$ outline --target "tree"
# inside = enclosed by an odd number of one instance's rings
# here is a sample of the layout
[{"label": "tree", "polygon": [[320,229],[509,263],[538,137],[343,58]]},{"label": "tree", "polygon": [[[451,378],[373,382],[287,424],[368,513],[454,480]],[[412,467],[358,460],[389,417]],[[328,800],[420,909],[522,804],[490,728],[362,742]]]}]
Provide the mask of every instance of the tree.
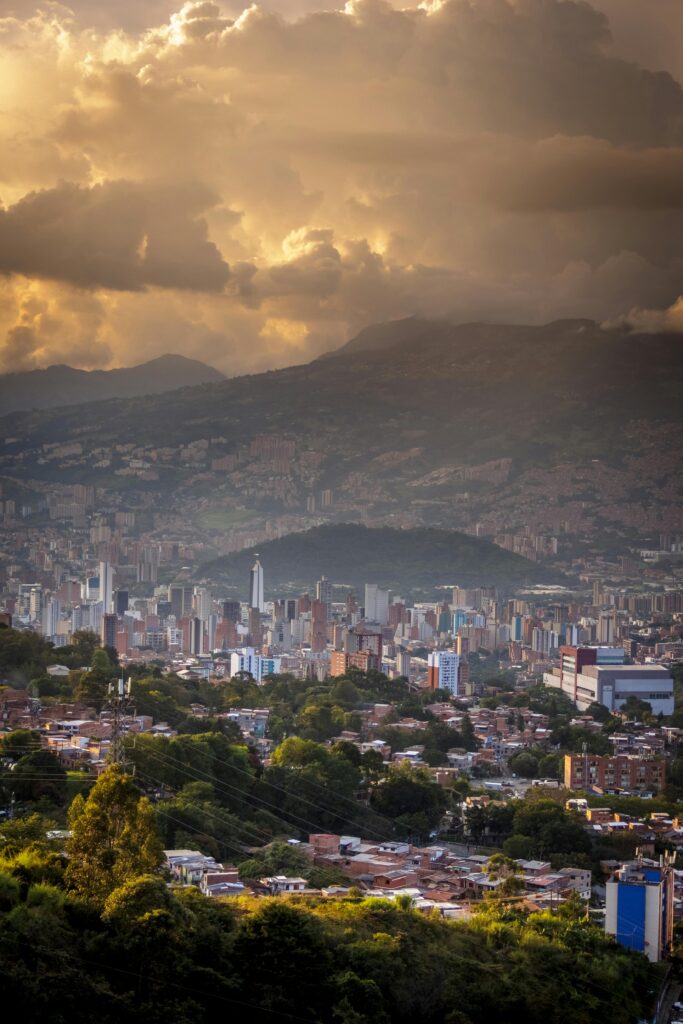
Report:
[{"label": "tree", "polygon": [[312,862],[300,848],[281,841],[276,841],[254,854],[252,858],[241,863],[238,868],[241,879],[257,879],[261,877],[279,874],[308,874],[312,867]]},{"label": "tree", "polygon": [[549,799],[526,800],[518,806],[514,813],[513,833],[531,837],[534,844],[534,853],[540,856],[548,856],[552,853],[558,854],[570,852],[590,852],[591,844],[586,832],[575,816],[567,813],[561,805]]},{"label": "tree", "polygon": [[135,876],[156,873],[162,863],[163,851],[155,828],[153,812],[148,800],[141,796],[132,779],[118,766],[111,766],[100,777],[85,801],[80,795],[73,801],[69,815],[69,823],[72,833],[67,845],[69,860],[65,875],[67,887],[89,902],[101,904],[111,892]]},{"label": "tree", "polygon": [[426,770],[405,763],[392,767],[386,779],[374,787],[371,796],[371,805],[378,813],[395,820],[403,834],[415,832],[423,838],[441,821],[446,805],[446,797],[441,787],[434,783]]},{"label": "tree", "polygon": [[66,794],[66,774],[57,756],[48,750],[36,750],[20,758],[11,773],[9,784],[18,800],[25,801],[36,801],[44,797],[54,804],[63,804]]},{"label": "tree", "polygon": [[344,757],[352,764],[356,767],[360,767],[362,755],[357,745],[349,741],[341,740],[332,745],[332,753]]},{"label": "tree", "polygon": [[539,762],[538,771],[539,777],[544,778],[561,780],[563,776],[563,760],[561,754],[550,753],[543,756]]},{"label": "tree", "polygon": [[0,738],[0,757],[5,757],[11,760],[17,760],[23,756],[41,747],[40,738],[38,733],[28,729],[16,729]]},{"label": "tree", "polygon": [[537,758],[527,751],[522,750],[510,758],[508,764],[513,773],[526,778],[533,778],[537,776],[539,764]]},{"label": "tree", "polygon": [[629,720],[636,720],[641,719],[649,722],[652,718],[652,705],[646,701],[631,694],[622,705],[620,709],[622,713],[626,715]]},{"label": "tree", "polygon": [[375,778],[382,774],[384,770],[384,760],[382,754],[377,750],[373,749],[369,749],[362,754],[361,759],[361,765],[362,769],[369,778]]}]

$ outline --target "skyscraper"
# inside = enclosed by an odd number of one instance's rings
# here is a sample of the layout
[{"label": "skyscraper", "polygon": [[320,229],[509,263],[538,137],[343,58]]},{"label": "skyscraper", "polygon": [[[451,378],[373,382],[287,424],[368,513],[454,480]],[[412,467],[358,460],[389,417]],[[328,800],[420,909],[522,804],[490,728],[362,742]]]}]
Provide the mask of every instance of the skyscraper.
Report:
[{"label": "skyscraper", "polygon": [[250,572],[249,591],[249,606],[256,609],[261,613],[265,611],[264,592],[264,573],[258,555],[256,555],[256,560]]},{"label": "skyscraper", "polygon": [[41,630],[44,637],[55,637],[58,631],[61,612],[61,605],[58,599],[52,597],[47,600],[42,610],[41,623]]},{"label": "skyscraper", "polygon": [[316,599],[325,605],[325,617],[327,622],[331,617],[332,595],[332,583],[324,575],[316,584]]},{"label": "skyscraper", "polygon": [[117,644],[118,621],[115,613],[104,613],[102,617],[100,635],[102,646],[105,647],[116,648]]},{"label": "skyscraper", "polygon": [[208,620],[212,610],[212,596],[210,591],[204,587],[195,587],[193,597],[193,606],[196,616],[206,622]]},{"label": "skyscraper", "polygon": [[113,568],[111,564],[105,561],[101,561],[99,565],[99,599],[103,604],[103,612],[106,614],[113,612]]}]

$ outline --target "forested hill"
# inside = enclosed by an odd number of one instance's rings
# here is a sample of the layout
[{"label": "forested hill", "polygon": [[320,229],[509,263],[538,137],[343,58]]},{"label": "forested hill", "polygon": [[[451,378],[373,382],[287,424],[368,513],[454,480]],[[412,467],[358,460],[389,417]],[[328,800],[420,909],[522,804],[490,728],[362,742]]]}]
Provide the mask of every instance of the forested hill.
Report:
[{"label": "forested hill", "polygon": [[281,593],[285,590],[310,589],[323,574],[336,583],[360,589],[366,581],[407,593],[418,589],[461,584],[496,585],[553,582],[562,582],[561,575],[484,540],[458,532],[426,528],[399,530],[388,528],[368,528],[354,523],[317,527],[229,555],[202,566],[199,571],[204,576],[243,587],[257,552],[264,567],[266,590]]}]

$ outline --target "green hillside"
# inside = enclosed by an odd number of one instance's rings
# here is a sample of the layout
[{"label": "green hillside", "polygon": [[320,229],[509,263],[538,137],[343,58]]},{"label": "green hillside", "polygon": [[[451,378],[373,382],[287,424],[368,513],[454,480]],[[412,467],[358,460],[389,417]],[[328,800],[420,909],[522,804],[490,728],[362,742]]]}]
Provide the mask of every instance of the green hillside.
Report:
[{"label": "green hillside", "polygon": [[219,581],[243,590],[257,551],[264,569],[266,592],[270,598],[283,593],[310,590],[322,574],[335,583],[359,589],[368,581],[402,592],[430,591],[439,586],[474,584],[504,586],[560,581],[559,575],[526,559],[502,549],[492,543],[457,532],[426,528],[399,530],[388,528],[371,529],[353,523],[317,527],[223,557],[201,567],[199,572],[208,579]]}]

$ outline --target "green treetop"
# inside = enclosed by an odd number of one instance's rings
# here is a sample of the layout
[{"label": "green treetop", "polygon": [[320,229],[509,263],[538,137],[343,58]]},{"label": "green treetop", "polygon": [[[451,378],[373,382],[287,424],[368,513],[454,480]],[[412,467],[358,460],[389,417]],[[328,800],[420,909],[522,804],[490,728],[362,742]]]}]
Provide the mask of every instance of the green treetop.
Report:
[{"label": "green treetop", "polygon": [[85,801],[80,795],[72,803],[69,815],[69,823],[72,834],[67,846],[69,861],[65,874],[66,886],[88,901],[102,903],[112,891],[133,877],[156,872],[162,861],[162,847],[155,827],[152,807],[147,799],[141,796],[132,779],[119,766],[113,765],[98,780]]}]

